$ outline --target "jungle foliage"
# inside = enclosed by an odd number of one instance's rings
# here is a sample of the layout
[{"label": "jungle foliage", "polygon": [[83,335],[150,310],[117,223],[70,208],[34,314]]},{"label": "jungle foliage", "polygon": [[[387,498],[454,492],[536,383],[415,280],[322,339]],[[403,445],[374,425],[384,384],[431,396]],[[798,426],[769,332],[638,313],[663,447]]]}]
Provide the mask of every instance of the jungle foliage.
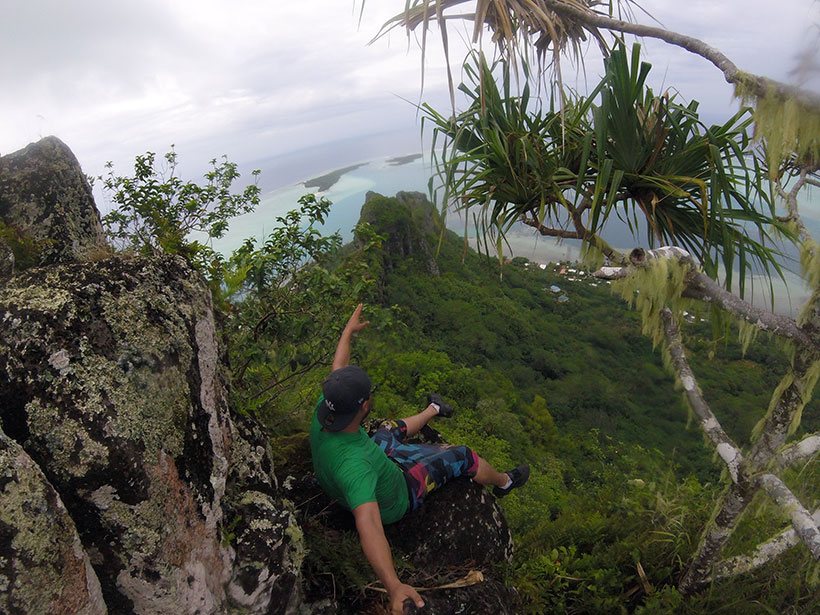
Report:
[{"label": "jungle foliage", "polygon": [[[651,345],[641,333],[640,319],[602,284],[580,272],[574,281],[521,259],[505,265],[502,279],[497,261],[463,249],[462,239],[444,233],[437,261],[440,275],[431,275],[423,252],[400,260],[373,249],[368,270],[375,280],[360,296],[372,325],[355,341],[353,360],[365,367],[376,385],[375,414],[399,418],[421,410],[427,391],[439,392],[457,408],[454,418],[434,424],[450,442],[467,443],[498,467],[507,468],[526,460],[534,469],[529,485],[501,502],[519,545],[514,565],[506,573],[520,593],[523,613],[629,611],[698,613],[750,607],[796,613],[817,604],[810,555],[796,553],[753,575],[717,584],[704,594],[684,599],[674,587],[692,553],[717,495],[719,475],[709,451]],[[690,316],[692,362],[725,428],[741,442],[766,410],[771,389],[776,386],[784,352],[762,335],[744,352],[735,331],[724,338],[713,338],[708,311]],[[308,372],[280,397],[268,417],[280,437],[306,429],[327,364]],[[337,570],[353,595],[363,570],[358,552],[345,556],[318,543],[310,558],[313,568]],[[730,548],[742,553],[780,523],[778,514],[762,502],[744,522]],[[422,215],[407,216],[396,199],[381,199],[370,231],[409,234],[395,224],[417,224]],[[820,480],[814,464],[788,477],[795,492],[810,496]],[[817,429],[817,401],[806,408],[803,430]],[[556,285],[570,300],[562,304],[549,287]],[[427,240],[435,246],[440,234],[429,228]],[[346,578],[344,570],[358,571]]]},{"label": "jungle foliage", "polygon": [[[369,204],[368,223],[358,224],[355,243],[343,247],[338,236],[323,236],[320,229],[331,203],[307,194],[261,244],[249,239],[227,259],[213,259],[203,271],[212,279],[232,367],[234,408],[260,419],[278,439],[305,430],[339,332],[355,303],[365,301],[371,326],[356,341],[353,360],[367,368],[377,386],[376,414],[401,417],[419,411],[427,392],[438,391],[456,407],[455,418],[435,424],[449,441],[466,443],[502,469],[526,460],[534,469],[529,485],[502,502],[519,547],[514,564],[506,572],[510,584],[518,588],[523,612],[706,612],[719,607],[746,608],[753,605],[780,612],[799,612],[816,607],[816,570],[805,553],[795,552],[754,574],[717,584],[708,592],[684,599],[674,587],[693,551],[717,492],[718,474],[695,426],[687,426],[687,412],[649,341],[641,335],[639,318],[601,284],[580,273],[574,281],[520,258],[505,265],[502,278],[497,261],[465,249],[462,239],[440,229],[441,221],[430,203],[411,208],[385,197]],[[714,339],[705,313],[691,315],[692,362],[726,429],[740,441],[766,410],[768,392],[776,383],[784,351],[761,335],[745,350],[733,337]],[[357,551],[341,553],[312,536],[310,565],[339,571],[338,584],[355,594],[368,570]],[[762,502],[744,520],[729,548],[740,553],[781,523],[776,512]],[[402,257],[389,253],[388,235],[439,246],[436,275],[430,274],[429,251]],[[790,473],[790,486],[801,496],[817,492],[819,479],[815,463]],[[806,408],[802,430],[817,429],[817,401]],[[554,284],[570,301],[558,302]],[[172,250],[174,244],[157,244],[161,250]]]},{"label": "jungle foliage", "polygon": [[[178,173],[178,157],[172,145],[160,161],[152,151],[136,157],[132,176],[117,175],[111,162],[106,165],[107,174],[95,178],[101,181],[106,195],[115,206],[102,220],[107,235],[117,248],[148,254],[162,252],[182,255],[211,279],[220,276],[221,257],[209,245],[210,239],[222,237],[227,229],[231,218],[251,211],[258,205],[260,190],[255,182],[260,170],[252,171],[254,181],[238,192],[232,191],[233,183],[241,177],[237,165],[224,157],[220,160],[212,159],[203,183],[183,180]],[[200,238],[194,238],[191,234],[198,234]]]}]

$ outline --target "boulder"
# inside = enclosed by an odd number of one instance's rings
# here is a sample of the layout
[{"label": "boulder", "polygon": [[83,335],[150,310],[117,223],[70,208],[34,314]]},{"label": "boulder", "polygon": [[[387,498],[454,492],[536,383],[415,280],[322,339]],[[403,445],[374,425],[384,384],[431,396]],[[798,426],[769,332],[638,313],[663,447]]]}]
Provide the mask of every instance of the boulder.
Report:
[{"label": "boulder", "polygon": [[[492,495],[484,488],[462,477],[429,495],[423,507],[384,529],[404,581],[416,587],[433,588],[463,579],[472,571],[478,572],[482,581],[465,587],[452,589],[432,589],[421,593],[427,604],[419,613],[438,614],[468,613],[494,615],[515,612],[515,594],[504,585],[497,570],[498,565],[510,561],[512,556],[512,537],[501,510]],[[314,613],[383,613],[386,605],[385,595],[375,590],[344,586],[346,579],[336,577],[336,568],[350,577],[346,581],[373,582],[375,578],[361,552],[352,515],[325,495],[313,476],[308,438],[306,434],[280,440],[279,445],[288,459],[275,469],[280,482],[296,510],[298,519],[309,535],[307,547],[320,553],[305,573],[305,595]],[[427,426],[417,438],[422,442],[442,442],[439,434]],[[339,556],[347,559],[341,563],[321,561]],[[377,424],[376,420],[368,424],[371,432]]]},{"label": "boulder", "polygon": [[[207,284],[179,257],[134,258],[114,257],[91,264],[69,264],[25,271],[0,288],[0,409],[0,421],[7,434],[22,445],[61,496],[99,578],[107,608],[116,613],[222,613],[232,604],[247,612],[280,612],[292,600],[297,576],[300,542],[289,511],[278,497],[263,436],[230,421],[223,363]],[[248,549],[247,540],[264,547]]]},{"label": "boulder", "polygon": [[38,248],[40,265],[80,260],[88,254],[106,246],[99,214],[94,203],[91,187],[76,158],[68,147],[53,135],[31,144],[19,151],[0,157],[0,221],[34,243]]},{"label": "boulder", "polygon": [[10,615],[42,613],[57,615],[99,615],[107,612],[97,577],[83,548],[75,526],[57,493],[34,462],[20,446],[0,431],[0,612]]},{"label": "boulder", "polygon": [[301,567],[305,554],[302,531],[296,520],[291,502],[281,498],[273,471],[269,439],[260,426],[247,417],[234,416],[231,424],[233,435],[225,497],[223,501],[224,520],[223,538],[229,542],[233,558],[233,564],[227,589],[229,601],[241,613],[294,613],[301,601],[300,583]]},{"label": "boulder", "polygon": [[0,236],[0,283],[1,283],[13,276],[15,265],[15,259],[13,250],[4,239]]}]

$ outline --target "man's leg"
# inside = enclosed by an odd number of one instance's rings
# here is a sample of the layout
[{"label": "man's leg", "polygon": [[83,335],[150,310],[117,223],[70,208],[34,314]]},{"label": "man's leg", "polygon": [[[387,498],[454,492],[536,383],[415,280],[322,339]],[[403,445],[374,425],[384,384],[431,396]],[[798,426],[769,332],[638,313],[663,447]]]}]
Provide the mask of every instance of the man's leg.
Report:
[{"label": "man's leg", "polygon": [[506,473],[497,471],[489,462],[478,456],[478,469],[472,479],[474,481],[482,485],[490,485],[502,488],[506,487],[510,481],[510,476]]},{"label": "man's leg", "polygon": [[466,446],[446,446],[400,443],[392,452],[393,457],[405,468],[405,475],[411,494],[411,510],[417,509],[429,493],[439,488],[451,479],[461,476],[466,476],[482,486],[493,486],[493,492],[496,497],[504,497],[514,489],[526,483],[529,477],[529,466],[524,464],[508,472],[498,472],[492,465]]},{"label": "man's leg", "polygon": [[405,424],[407,429],[406,434],[407,437],[411,437],[415,435],[433,418],[438,415],[438,412],[433,405],[428,405],[427,408],[420,413],[410,417],[404,418],[402,420]]}]

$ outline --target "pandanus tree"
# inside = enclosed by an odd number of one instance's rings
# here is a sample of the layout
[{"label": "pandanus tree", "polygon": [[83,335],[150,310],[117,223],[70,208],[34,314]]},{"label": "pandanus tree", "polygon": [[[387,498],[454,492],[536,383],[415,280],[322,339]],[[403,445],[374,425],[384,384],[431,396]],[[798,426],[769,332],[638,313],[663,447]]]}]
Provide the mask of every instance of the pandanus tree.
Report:
[{"label": "pandanus tree", "polygon": [[[800,543],[820,560],[820,513],[816,501],[802,502],[784,481],[782,471],[815,460],[820,450],[820,433],[792,439],[820,375],[820,256],[817,244],[799,215],[799,201],[807,186],[820,186],[820,96],[740,69],[721,52],[692,37],[635,22],[628,3],[603,3],[592,0],[473,0],[414,0],[408,0],[403,11],[385,25],[384,32],[397,27],[422,30],[422,46],[426,45],[428,29],[436,23],[448,52],[448,22],[465,20],[474,22],[473,41],[479,50],[484,32],[490,33],[500,60],[493,65],[476,50],[464,66],[466,110],[451,114],[423,105],[425,121],[432,123],[434,154],[445,188],[445,205],[471,212],[482,239],[491,240],[500,254],[505,233],[517,222],[529,225],[545,236],[580,239],[588,250],[604,254],[611,262],[596,275],[616,280],[621,292],[640,309],[645,331],[661,349],[706,437],[725,466],[725,487],[678,585],[683,594],[696,591],[710,581],[755,570]],[[788,350],[782,378],[764,415],[743,448],[726,433],[701,390],[689,363],[680,328],[682,311],[692,302],[706,302],[720,315],[737,320],[746,338],[760,330],[782,339]],[[640,62],[637,46],[630,57],[619,36],[627,34],[656,38],[690,51],[717,67],[745,103],[751,104],[721,125],[705,126],[697,115],[697,103],[681,104],[668,94],[655,95],[645,84],[649,65]],[[743,299],[745,282],[754,271],[770,276],[782,274],[775,239],[798,244],[802,276],[811,293],[796,320],[756,306]],[[772,500],[790,524],[750,553],[724,558],[722,552],[745,510],[760,492]],[[560,57],[567,49],[580,56],[582,42],[592,37],[605,52],[605,77],[589,96],[569,95],[561,83]],[[644,246],[624,255],[606,243],[600,234],[616,216],[627,223]],[[529,71],[531,63],[552,62],[558,100],[542,105],[529,87],[542,70]]]}]

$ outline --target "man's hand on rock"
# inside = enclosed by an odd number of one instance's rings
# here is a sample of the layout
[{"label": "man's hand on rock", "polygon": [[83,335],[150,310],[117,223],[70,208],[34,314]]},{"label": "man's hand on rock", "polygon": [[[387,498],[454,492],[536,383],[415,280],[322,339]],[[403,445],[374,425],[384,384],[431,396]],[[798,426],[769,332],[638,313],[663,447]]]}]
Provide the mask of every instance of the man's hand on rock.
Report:
[{"label": "man's hand on rock", "polygon": [[417,608],[423,608],[424,602],[414,588],[409,585],[403,584],[399,584],[389,591],[391,610],[391,615],[404,615],[404,602],[409,599],[414,603]]}]

